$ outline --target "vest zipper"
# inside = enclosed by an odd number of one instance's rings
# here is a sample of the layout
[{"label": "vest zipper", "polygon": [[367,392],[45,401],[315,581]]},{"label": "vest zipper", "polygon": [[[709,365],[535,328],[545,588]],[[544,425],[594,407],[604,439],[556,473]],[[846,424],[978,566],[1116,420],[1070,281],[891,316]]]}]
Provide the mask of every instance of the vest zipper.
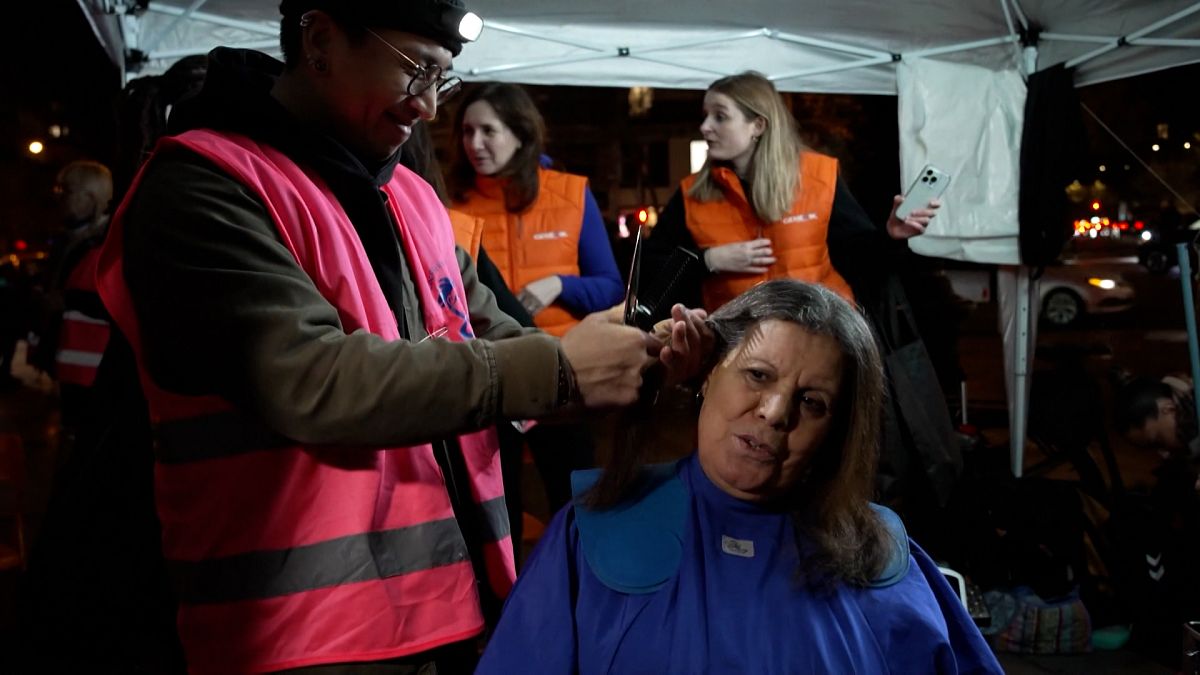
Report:
[{"label": "vest zipper", "polygon": [[[515,229],[515,240],[510,243],[510,258],[513,262],[512,268],[514,285],[519,278],[518,274],[524,267],[524,261],[522,253],[521,243],[524,239],[524,222],[522,214],[516,214],[517,226]],[[513,291],[518,293],[523,289],[523,285],[519,288],[512,288]]]}]

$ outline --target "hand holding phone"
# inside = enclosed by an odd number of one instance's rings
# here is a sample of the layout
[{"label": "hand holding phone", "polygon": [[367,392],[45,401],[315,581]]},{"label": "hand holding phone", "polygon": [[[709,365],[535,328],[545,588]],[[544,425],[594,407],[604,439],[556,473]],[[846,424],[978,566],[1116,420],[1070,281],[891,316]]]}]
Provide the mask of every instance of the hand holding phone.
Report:
[{"label": "hand holding phone", "polygon": [[925,208],[932,201],[938,198],[944,193],[950,182],[951,176],[931,164],[925,166],[906,192],[903,200],[895,210],[895,217],[902,221],[908,218],[914,210]]}]

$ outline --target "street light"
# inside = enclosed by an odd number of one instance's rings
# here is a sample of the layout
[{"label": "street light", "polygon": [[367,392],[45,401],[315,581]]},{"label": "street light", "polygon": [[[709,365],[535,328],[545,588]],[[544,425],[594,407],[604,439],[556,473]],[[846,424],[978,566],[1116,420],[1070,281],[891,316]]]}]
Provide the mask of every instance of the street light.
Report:
[{"label": "street light", "polygon": [[29,143],[28,149],[31,154],[36,155],[41,154],[44,150],[44,144],[41,142],[36,140]]},{"label": "street light", "polygon": [[1152,151],[1154,151],[1156,152],[1160,150],[1160,147],[1157,143],[1152,145]]}]

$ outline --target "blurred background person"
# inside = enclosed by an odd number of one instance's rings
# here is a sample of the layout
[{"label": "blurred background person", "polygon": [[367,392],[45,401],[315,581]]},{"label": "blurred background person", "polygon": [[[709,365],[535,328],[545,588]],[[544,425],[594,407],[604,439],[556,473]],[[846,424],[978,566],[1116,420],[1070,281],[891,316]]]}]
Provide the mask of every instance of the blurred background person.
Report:
[{"label": "blurred background person", "polygon": [[772,83],[757,72],[747,72],[716,80],[704,96],[704,120],[699,129],[708,144],[708,158],[700,171],[685,178],[659,217],[647,244],[645,270],[660,269],[677,245],[693,251],[705,262],[700,285],[672,300],[711,311],[761,281],[774,278],[793,278],[822,284],[852,302],[858,288],[878,278],[878,265],[897,249],[890,242],[921,235],[940,204],[932,203],[901,221],[894,213],[902,198],[896,195],[891,216],[882,230],[871,221],[840,178],[837,160],[805,148],[798,135],[794,118]]},{"label": "blurred background person", "polygon": [[[28,672],[118,672],[183,673],[186,668],[176,626],[177,602],[162,553],[161,524],[155,511],[153,484],[154,461],[152,433],[141,383],[130,345],[119,329],[112,330],[96,374],[88,409],[83,410],[69,458],[57,472],[42,526],[31,552],[30,565],[19,601],[25,619],[20,640]],[[175,106],[199,90],[207,69],[207,56],[184,57],[161,75],[143,76],[130,81],[122,91],[118,108],[120,143],[113,173],[117,203],[161,137],[166,136],[168,119]],[[85,567],[78,564],[78,551],[87,550],[91,558]],[[66,645],[62,635],[72,636]]]},{"label": "blurred background person", "polygon": [[542,117],[523,88],[509,83],[490,83],[468,92],[459,108],[454,127],[460,148],[449,179],[453,209],[484,218],[483,243],[508,285],[517,294],[539,327],[553,335],[561,335],[584,315],[611,307],[621,301],[623,288],[600,211],[584,177],[556,171],[544,166],[545,129]]},{"label": "blurred background person", "polygon": [[[482,245],[507,288],[511,290],[540,329],[560,336],[584,315],[612,307],[622,300],[623,288],[603,219],[585,178],[547,168],[544,121],[525,89],[515,84],[489,83],[467,92],[454,120],[457,158],[448,179],[453,210],[483,219]],[[594,452],[591,436],[583,425],[541,423],[526,432],[530,449],[544,482],[551,513],[570,501],[570,471],[591,466]]]},{"label": "blurred background person", "polygon": [[[906,267],[907,239],[922,234],[940,206],[936,200],[900,219],[895,212],[903,198],[895,195],[888,220],[881,228],[871,220],[841,178],[838,160],[809,149],[801,142],[793,115],[774,85],[758,72],[745,72],[716,80],[705,92],[700,130],[709,148],[703,168],[684,180],[663,211],[646,244],[643,270],[673,270],[668,258],[680,246],[702,259],[659,306],[677,302],[713,311],[743,291],[768,279],[789,278],[821,284],[861,307],[874,327],[889,375],[885,425],[877,475],[880,500],[903,512],[922,539],[936,548],[936,516],[962,464],[951,421],[932,361],[921,344],[895,359],[891,357],[922,337],[906,330],[910,301],[898,273]],[[650,296],[660,295],[666,279],[642,279]]]},{"label": "blurred background person", "polygon": [[1160,378],[1133,376],[1119,385],[1114,398],[1114,421],[1117,431],[1132,444],[1158,456],[1149,485],[1133,485],[1112,520],[1123,544],[1121,554],[1127,566],[1135,646],[1170,662],[1179,654],[1179,626],[1200,616],[1200,521],[1200,440],[1198,436],[1193,383],[1186,375],[1173,374]]},{"label": "blurred background person", "polygon": [[[497,306],[525,328],[536,329],[533,318],[513,293],[481,244],[484,223],[483,219],[454,209],[448,209],[457,243],[473,257],[479,279],[495,296]],[[500,446],[506,502],[515,554],[519,564],[522,553],[519,546],[524,534],[522,479],[526,438],[512,423],[504,422],[496,426]],[[428,125],[420,124],[415,126],[409,139],[401,148],[400,163],[413,171],[429,182],[442,202],[449,206],[448,196]],[[531,446],[547,436],[540,433],[529,436]],[[566,448],[548,449],[548,452],[569,452]],[[533,454],[543,455],[540,449]]]},{"label": "blurred background person", "polygon": [[100,248],[108,229],[109,218],[108,211],[113,195],[112,174],[105,165],[92,161],[82,160],[70,163],[58,173],[54,188],[66,227],[53,243],[48,263],[48,269],[39,303],[39,317],[32,364],[58,381],[64,440],[68,447],[76,432],[81,416],[91,404],[91,389],[110,335],[110,319],[97,292],[95,277]]}]

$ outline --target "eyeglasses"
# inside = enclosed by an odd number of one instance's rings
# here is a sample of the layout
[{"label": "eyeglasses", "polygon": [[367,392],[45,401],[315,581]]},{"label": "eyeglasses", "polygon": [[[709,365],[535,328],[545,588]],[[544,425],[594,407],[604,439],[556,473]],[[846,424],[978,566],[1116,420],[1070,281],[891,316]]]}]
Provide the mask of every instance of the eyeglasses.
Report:
[{"label": "eyeglasses", "polygon": [[443,69],[436,64],[424,66],[419,64],[368,27],[367,32],[386,46],[411,68],[411,78],[407,87],[407,93],[412,96],[419,96],[431,88],[435,87],[437,105],[441,105],[460,91],[462,87],[462,80],[455,76],[447,77],[443,76]]}]

